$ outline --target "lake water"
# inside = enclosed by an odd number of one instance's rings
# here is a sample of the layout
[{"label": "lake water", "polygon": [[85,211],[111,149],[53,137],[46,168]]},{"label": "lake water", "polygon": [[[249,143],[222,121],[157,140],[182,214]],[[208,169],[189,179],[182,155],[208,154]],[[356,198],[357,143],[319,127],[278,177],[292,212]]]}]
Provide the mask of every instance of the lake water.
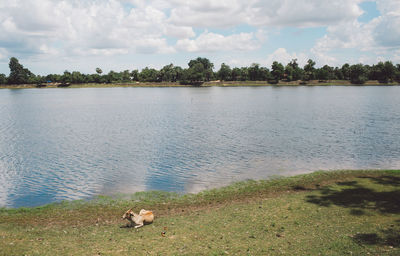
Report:
[{"label": "lake water", "polygon": [[85,199],[101,194],[133,193],[139,191],[160,190],[190,193],[229,184],[235,181],[250,179],[263,179],[277,175],[290,175],[318,170],[347,169],[400,169],[400,87],[381,86],[369,87],[317,87],[159,88],[49,89],[0,90],[0,206],[10,207],[35,206],[62,200]]}]

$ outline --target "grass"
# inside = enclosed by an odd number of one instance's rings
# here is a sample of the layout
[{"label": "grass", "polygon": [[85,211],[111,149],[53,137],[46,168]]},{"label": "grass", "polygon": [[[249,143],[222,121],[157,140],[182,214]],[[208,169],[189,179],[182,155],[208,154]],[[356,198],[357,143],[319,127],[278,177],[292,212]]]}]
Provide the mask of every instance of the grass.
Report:
[{"label": "grass", "polygon": [[[200,255],[343,255],[400,255],[400,171],[335,171],[333,172],[318,172],[310,174],[264,181],[249,181],[237,183],[223,188],[205,191],[195,195],[180,195],[162,192],[147,192],[137,193],[127,198],[100,197],[91,201],[66,202],[34,208],[0,209],[0,255]],[[142,208],[154,210],[156,217],[155,222],[140,229],[122,228],[127,223],[119,218],[126,209],[133,207],[137,212]]]},{"label": "grass", "polygon": [[[190,85],[183,85],[177,82],[163,82],[159,83],[153,82],[129,82],[127,83],[109,83],[111,84],[100,83],[71,84],[68,88],[100,88],[123,87],[194,87]],[[266,81],[213,81],[204,83],[201,87],[208,87],[213,86],[224,87],[259,86],[301,86],[300,81],[295,81],[287,82],[282,80],[277,84],[270,84]],[[307,84],[302,86],[336,86],[334,85],[342,86],[346,85],[351,86],[355,86],[346,80],[331,80],[323,82],[319,82],[318,80],[312,80],[307,82]],[[36,88],[36,84],[22,84],[20,85],[0,85],[0,89],[17,89],[32,88]],[[364,86],[378,85],[400,85],[397,83],[380,84],[378,81],[372,80],[365,82]],[[50,84],[42,88],[57,88],[57,84]]]}]

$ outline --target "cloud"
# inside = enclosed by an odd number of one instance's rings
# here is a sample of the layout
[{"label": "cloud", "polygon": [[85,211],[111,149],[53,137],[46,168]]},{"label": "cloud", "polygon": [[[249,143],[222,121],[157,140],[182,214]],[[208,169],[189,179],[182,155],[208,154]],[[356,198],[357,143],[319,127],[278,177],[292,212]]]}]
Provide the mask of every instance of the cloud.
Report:
[{"label": "cloud", "polygon": [[307,63],[308,57],[305,53],[298,53],[300,54],[294,53],[290,53],[284,48],[279,48],[269,55],[268,56],[265,63],[267,66],[271,66],[274,61],[280,62],[284,65],[288,64],[288,63],[294,59],[297,59],[297,63],[301,66],[303,66]]},{"label": "cloud", "polygon": [[171,10],[171,15],[169,20],[174,24],[203,28],[212,27],[230,27],[241,24],[244,24],[261,27],[269,26],[278,27],[288,26],[297,27],[307,27],[324,26],[347,20],[351,20],[360,16],[363,12],[359,6],[359,0],[338,0],[334,1],[328,0],[307,0],[303,1],[293,0],[275,0],[265,1],[259,0],[237,1],[214,1],[210,0],[200,1],[192,1],[174,0],[177,6]]},{"label": "cloud", "polygon": [[261,46],[262,40],[254,33],[242,33],[226,36],[219,34],[208,32],[204,32],[194,39],[185,39],[177,41],[177,49],[189,52],[205,52],[228,51],[249,51],[257,49]]},{"label": "cloud", "polygon": [[[166,43],[164,36],[167,30],[164,25],[166,18],[165,13],[150,6],[145,6],[141,9],[132,8],[129,10],[125,9],[121,2],[112,0],[88,1],[52,1],[46,0],[26,1],[20,0],[0,5],[0,27],[3,32],[0,36],[0,45],[16,45],[19,50],[23,49],[34,54],[58,54],[62,52],[69,54],[79,53],[83,54],[126,53],[127,51],[160,53],[171,52],[171,48]],[[48,51],[55,45],[62,46],[62,51]]]},{"label": "cloud", "polygon": [[[360,22],[356,19],[341,22],[327,27],[327,34],[318,40],[314,46],[310,51],[322,62],[327,63],[349,62],[347,60],[339,60],[333,56],[335,52],[345,49],[354,49],[362,52],[369,53],[369,56],[362,55],[357,60],[364,62],[364,61],[371,62],[372,59],[376,60],[384,58],[384,56],[390,54],[394,50],[399,49],[400,45],[400,1],[386,0],[388,1],[377,1],[377,7],[381,14],[380,16],[375,18],[368,22],[364,23]],[[370,56],[371,53],[376,57]]]},{"label": "cloud", "polygon": [[391,48],[396,46],[396,48],[400,47],[400,10],[397,14],[392,12],[388,13],[384,16],[377,18],[375,22],[376,24],[372,35],[374,39],[378,46],[387,47]]},{"label": "cloud", "polygon": [[[235,59],[238,52],[244,53],[249,62],[260,62],[260,56],[273,56],[284,63],[294,57],[300,59],[305,55],[330,63],[342,62],[344,56],[339,56],[337,52],[343,49],[354,49],[363,53],[371,52],[378,56],[388,56],[400,48],[400,2],[396,0],[377,0],[376,5],[381,15],[366,23],[361,22],[357,19],[363,14],[360,3],[364,0],[245,0],[204,0],[198,1],[176,0],[65,0],[61,1],[43,0],[13,0],[0,2],[0,61],[15,56],[24,60],[47,61],[53,59],[61,61],[80,62],[81,67],[90,58],[98,60],[103,57],[121,57],[128,56],[135,60],[138,55],[143,59],[148,58],[141,55],[176,54],[172,58],[182,58],[191,53],[222,53],[217,58],[229,60],[234,51]],[[282,28],[326,28],[326,34],[314,42],[310,41],[295,53],[291,46],[296,44],[295,35],[287,35],[294,41],[289,45],[274,41],[273,36],[266,36],[266,32],[279,31],[286,34]],[[364,54],[372,58],[371,54]],[[358,59],[361,55],[353,57]]]},{"label": "cloud", "polygon": [[210,0],[198,1],[193,1],[175,0],[176,7],[172,8],[169,20],[170,23],[180,26],[188,26],[200,28],[209,28],[207,27],[219,28],[232,27],[244,22],[248,2],[236,0],[230,1],[225,0],[217,1]]},{"label": "cloud", "polygon": [[167,24],[165,27],[165,35],[181,39],[190,38],[194,37],[196,35],[191,26],[178,26],[170,24]]}]

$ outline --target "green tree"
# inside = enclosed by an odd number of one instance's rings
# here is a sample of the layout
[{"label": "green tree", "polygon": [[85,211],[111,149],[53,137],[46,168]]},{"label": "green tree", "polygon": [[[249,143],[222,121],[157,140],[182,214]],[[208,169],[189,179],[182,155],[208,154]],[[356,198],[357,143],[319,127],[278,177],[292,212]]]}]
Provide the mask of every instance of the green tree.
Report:
[{"label": "green tree", "polygon": [[258,75],[258,80],[261,81],[265,81],[270,79],[271,78],[271,74],[268,68],[264,67],[260,67]]},{"label": "green tree", "polygon": [[249,68],[245,67],[242,67],[240,70],[240,81],[245,81],[250,80],[249,73]]},{"label": "green tree", "polygon": [[228,81],[232,80],[232,71],[230,67],[224,63],[222,63],[220,68],[218,72],[217,73],[217,78],[220,80]]},{"label": "green tree", "polygon": [[36,85],[41,87],[42,85],[46,83],[46,77],[38,75],[36,76],[31,78],[30,82],[28,83],[35,84],[36,84]]},{"label": "green tree", "polygon": [[183,79],[184,83],[188,83],[194,85],[201,85],[206,79],[206,73],[204,67],[202,63],[195,63],[197,64],[193,64],[190,68],[184,70],[184,72]]},{"label": "green tree", "polygon": [[316,73],[316,77],[317,79],[326,81],[327,80],[332,80],[334,77],[334,68],[327,65],[324,65],[322,68],[318,69]]},{"label": "green tree", "polygon": [[160,72],[153,68],[149,68],[147,67],[143,69],[142,70],[139,74],[139,81],[144,82],[161,82]]},{"label": "green tree", "polygon": [[231,79],[234,81],[238,81],[240,80],[241,72],[240,68],[236,67],[232,69],[231,75]]},{"label": "green tree", "polygon": [[0,74],[0,84],[1,84],[3,85],[7,83],[7,78],[5,74]]},{"label": "green tree", "polygon": [[131,72],[129,70],[125,70],[121,72],[120,73],[120,78],[121,82],[130,82],[131,80]]},{"label": "green tree", "polygon": [[49,74],[45,77],[47,83],[48,82],[61,82],[62,80],[62,75],[56,74]]},{"label": "green tree", "polygon": [[[202,81],[209,81],[211,80],[213,76],[213,72],[214,64],[210,62],[207,58],[203,58],[199,57],[197,59],[193,60],[191,60],[188,64],[190,69],[192,69],[192,70],[188,72],[193,74],[199,71],[200,69],[205,74],[201,75],[204,76],[204,80]],[[203,66],[202,68],[197,64],[201,64]],[[193,69],[196,65],[197,65],[196,69],[195,70]]]},{"label": "green tree", "polygon": [[84,81],[86,80],[84,75],[77,71],[73,71],[71,74],[71,80],[70,82],[78,84],[86,82]]},{"label": "green tree", "polygon": [[30,79],[32,80],[35,75],[27,69],[22,66],[19,62],[17,58],[13,57],[11,57],[9,62],[10,74],[8,78],[8,83],[11,84],[23,84],[28,83]]},{"label": "green tree", "polygon": [[64,84],[67,84],[72,82],[72,74],[67,70],[65,70],[61,78],[61,82]]},{"label": "green tree", "polygon": [[135,70],[132,70],[130,76],[131,76],[131,80],[134,81],[139,81],[139,72],[136,68]]},{"label": "green tree", "polygon": [[313,60],[309,59],[304,67],[304,76],[303,80],[307,81],[315,79],[315,69],[314,67],[316,63]]},{"label": "green tree", "polygon": [[299,66],[297,62],[297,59],[292,59],[292,61],[287,64],[285,68],[285,76],[288,81],[295,81],[299,80],[303,78],[304,71]]},{"label": "green tree", "polygon": [[400,64],[397,64],[396,67],[394,78],[395,81],[399,83],[400,83]]},{"label": "green tree", "polygon": [[284,78],[285,70],[284,66],[276,61],[274,61],[272,65],[272,69],[271,73],[274,80],[277,81],[282,80]]},{"label": "green tree", "polygon": [[372,73],[371,78],[375,80],[377,80],[381,83],[387,83],[394,80],[394,78],[396,71],[396,67],[389,61],[384,62],[386,63],[380,62],[372,67]]},{"label": "green tree", "polygon": [[162,81],[169,82],[175,82],[176,80],[177,75],[175,74],[176,70],[175,68],[174,70],[174,66],[171,62],[171,64],[164,66],[160,71],[160,77]]},{"label": "green tree", "polygon": [[367,69],[365,68],[363,64],[358,64],[350,66],[350,82],[353,84],[364,84],[368,79]]},{"label": "green tree", "polygon": [[182,80],[183,74],[183,69],[179,66],[174,66],[173,71],[173,75],[172,82],[176,82]]},{"label": "green tree", "polygon": [[332,79],[338,80],[342,80],[344,79],[343,74],[341,68],[335,67],[334,70],[333,77]]},{"label": "green tree", "polygon": [[254,63],[248,68],[248,72],[249,80],[254,81],[261,80],[260,77],[260,65],[258,63]]},{"label": "green tree", "polygon": [[342,65],[341,70],[342,75],[343,73],[343,79],[346,80],[350,80],[350,65],[348,63],[344,63],[346,64]]},{"label": "green tree", "polygon": [[102,69],[98,67],[97,69],[96,67],[96,73],[100,75],[103,73]]}]

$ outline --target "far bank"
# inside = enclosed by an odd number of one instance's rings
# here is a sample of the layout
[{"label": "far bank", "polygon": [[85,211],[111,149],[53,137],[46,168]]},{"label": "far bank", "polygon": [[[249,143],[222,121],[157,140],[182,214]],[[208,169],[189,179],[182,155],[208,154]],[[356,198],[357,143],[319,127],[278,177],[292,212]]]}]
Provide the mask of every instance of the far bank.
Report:
[{"label": "far bank", "polygon": [[80,84],[74,83],[69,84],[53,83],[45,83],[40,85],[30,84],[0,85],[0,89],[11,89],[44,88],[101,88],[124,87],[209,87],[213,86],[220,87],[243,87],[272,86],[397,86],[400,84],[396,82],[388,83],[380,83],[376,80],[370,80],[362,84],[353,84],[347,80],[331,80],[323,81],[319,80],[301,81],[293,81],[287,82],[282,80],[275,84],[268,83],[268,81],[221,81],[217,80],[215,81],[205,82],[200,85],[195,85],[183,84],[176,82],[139,82],[117,83],[84,83]]}]

